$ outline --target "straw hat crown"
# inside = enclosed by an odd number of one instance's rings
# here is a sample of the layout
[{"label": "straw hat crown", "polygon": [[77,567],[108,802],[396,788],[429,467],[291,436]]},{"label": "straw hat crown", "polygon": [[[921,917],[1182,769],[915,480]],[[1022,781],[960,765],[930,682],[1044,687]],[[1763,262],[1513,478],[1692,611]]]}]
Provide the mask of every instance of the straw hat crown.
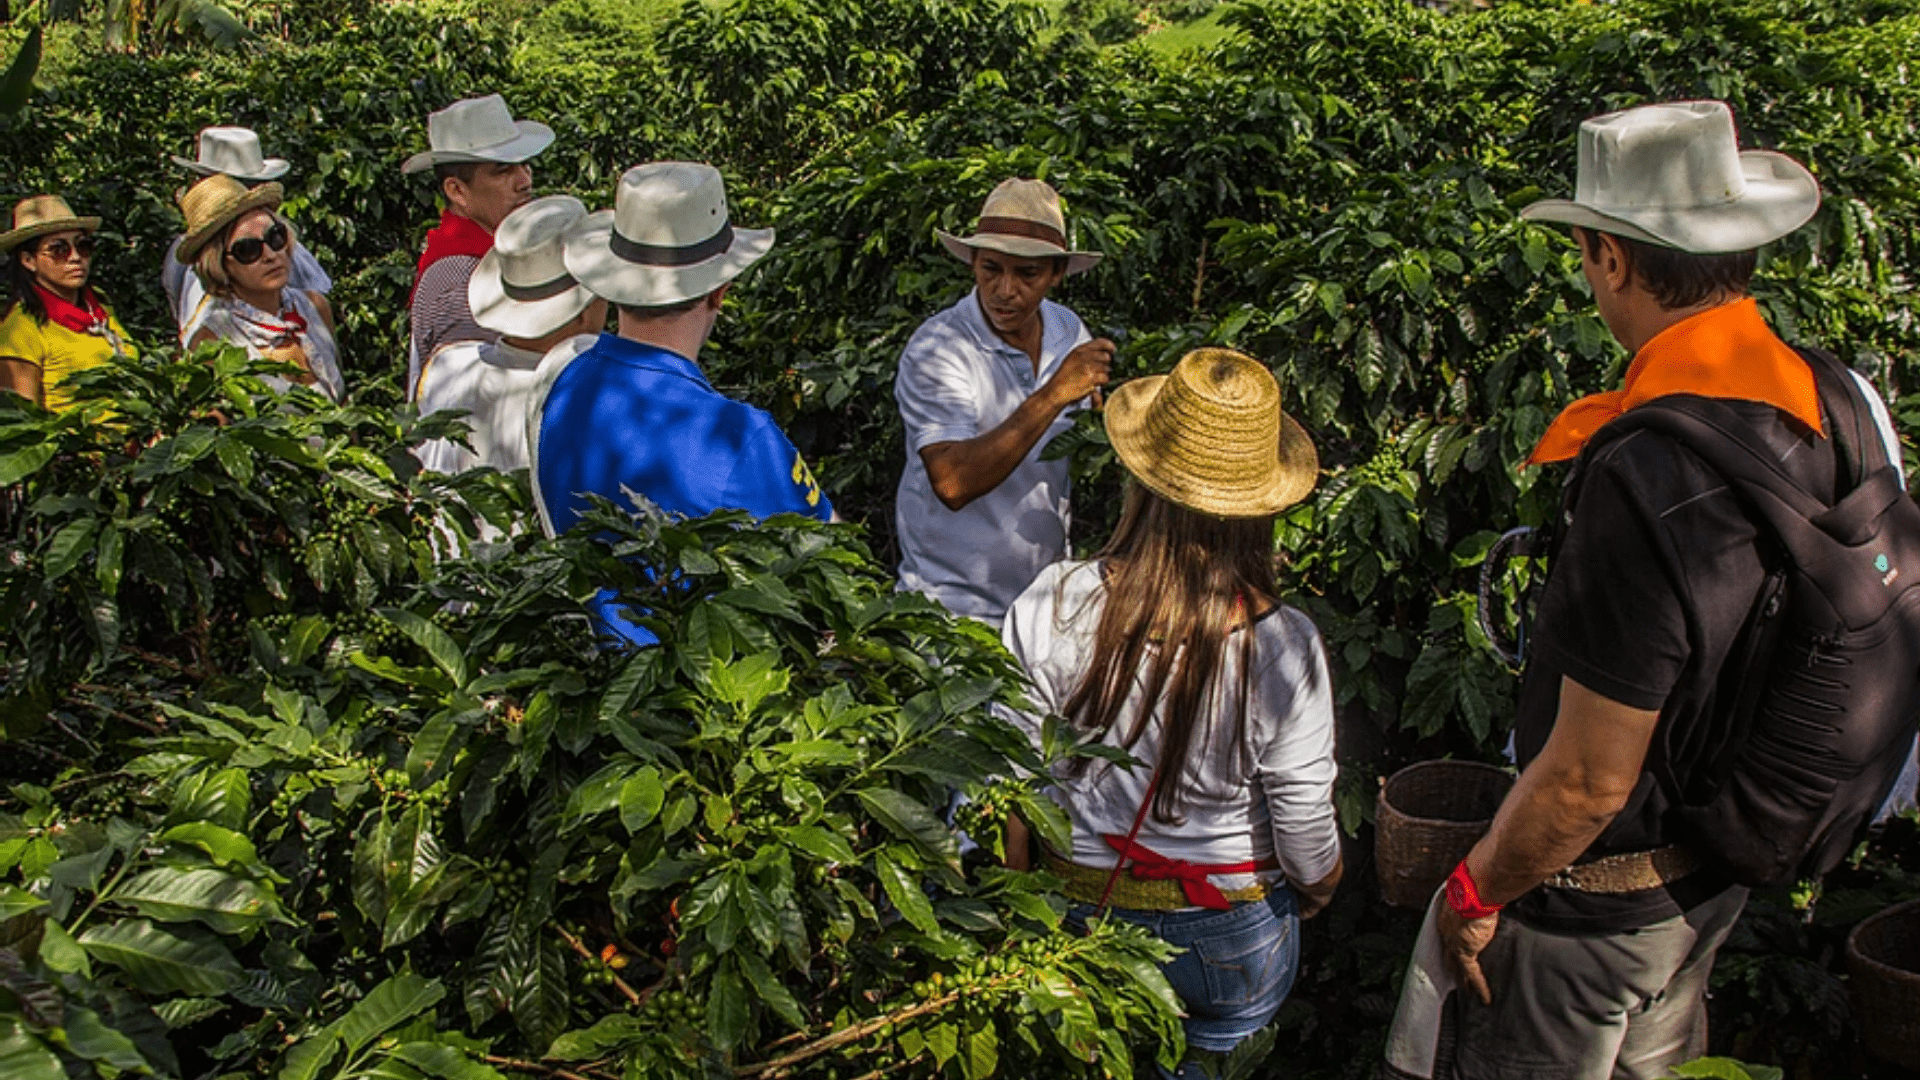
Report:
[{"label": "straw hat crown", "polygon": [[224,174],[214,174],[197,182],[179,197],[179,205],[186,221],[186,232],[176,250],[176,260],[190,265],[204,246],[232,221],[255,208],[277,209],[282,202],[283,190],[281,184],[269,182],[249,189],[238,180]]},{"label": "straw hat crown", "polygon": [[1282,410],[1279,383],[1265,366],[1243,353],[1210,347],[1184,355],[1169,375],[1134,379],[1113,392],[1105,411],[1109,438],[1123,464],[1146,487],[1181,506],[1221,518],[1257,517],[1275,513],[1304,498],[1317,481],[1318,456],[1306,432]]},{"label": "straw hat crown", "polygon": [[541,338],[568,324],[593,302],[593,295],[568,272],[563,257],[563,239],[567,231],[588,213],[582,201],[569,195],[555,195],[536,199],[516,209],[503,220],[494,235],[494,242],[469,277],[468,297],[476,323],[491,331],[522,339]]},{"label": "straw hat crown", "polygon": [[1570,200],[1542,200],[1521,210],[1522,218],[1575,225],[1698,254],[1746,252],[1792,232],[1811,219],[1821,203],[1818,183],[1806,168],[1785,155],[1767,151],[1739,151],[1732,111],[1720,101],[1688,101],[1650,105],[1589,118],[1580,125],[1575,197]]},{"label": "straw hat crown", "polygon": [[275,179],[288,171],[289,164],[285,159],[264,157],[258,135],[250,129],[236,126],[214,126],[203,129],[198,135],[197,160],[172,155],[173,162],[202,176],[220,173],[242,180],[263,181]]},{"label": "straw hat crown", "polygon": [[76,215],[62,197],[51,194],[30,196],[16,204],[12,212],[10,230],[0,234],[0,251],[10,251],[23,242],[53,233],[71,230],[93,231],[101,225],[101,218],[92,216],[84,217]]},{"label": "straw hat crown", "polygon": [[1071,250],[1067,243],[1066,224],[1058,194],[1052,186],[1040,180],[1015,178],[1002,181],[985,199],[974,234],[963,238],[938,229],[936,235],[944,247],[956,258],[971,265],[974,249],[987,249],[1027,258],[1068,257],[1067,275],[1079,273],[1100,262],[1101,254]]}]

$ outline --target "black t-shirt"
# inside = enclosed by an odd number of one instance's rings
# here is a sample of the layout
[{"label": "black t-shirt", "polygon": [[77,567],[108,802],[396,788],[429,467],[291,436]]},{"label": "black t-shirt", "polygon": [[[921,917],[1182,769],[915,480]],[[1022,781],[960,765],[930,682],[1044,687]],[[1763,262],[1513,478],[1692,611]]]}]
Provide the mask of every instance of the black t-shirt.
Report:
[{"label": "black t-shirt", "polygon": [[[1747,621],[1776,556],[1725,481],[1682,443],[1644,428],[1606,443],[1578,460],[1575,505],[1561,508],[1564,535],[1539,601],[1530,656],[1519,696],[1515,733],[1517,758],[1523,766],[1542,751],[1556,718],[1563,675],[1616,702],[1661,713],[1640,781],[1625,807],[1579,861],[1666,846],[1665,813],[1701,781],[1700,770],[1729,737],[1726,705],[1737,688],[1722,683],[1723,667],[1740,668]],[[1705,868],[1665,887],[1614,896],[1541,887],[1514,902],[1514,912],[1531,925],[1557,932],[1606,932],[1643,926],[1681,913],[1728,888],[1730,881]],[[1727,401],[1757,432],[1799,484],[1830,503],[1838,467],[1832,444],[1770,405]]]}]

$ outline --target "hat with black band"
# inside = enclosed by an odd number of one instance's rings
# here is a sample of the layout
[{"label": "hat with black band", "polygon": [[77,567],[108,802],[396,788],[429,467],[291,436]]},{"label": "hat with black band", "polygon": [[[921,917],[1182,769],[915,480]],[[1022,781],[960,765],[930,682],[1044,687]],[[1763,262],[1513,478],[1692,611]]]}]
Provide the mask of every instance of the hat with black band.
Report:
[{"label": "hat with black band", "polygon": [[945,248],[958,259],[971,265],[976,250],[989,250],[1026,258],[1066,258],[1066,274],[1073,275],[1091,268],[1102,258],[1101,254],[1071,250],[1066,232],[1065,221],[1058,193],[1045,181],[1015,178],[1003,181],[987,196],[973,234],[964,238],[938,229],[935,234]]},{"label": "hat with black band", "polygon": [[587,216],[586,206],[576,197],[556,195],[533,200],[510,213],[495,232],[493,246],[480,260],[469,279],[468,297],[476,322],[485,329],[525,341],[546,337],[574,321],[594,300],[593,293],[567,271],[563,254],[564,239],[569,229]]},{"label": "hat with black band", "polygon": [[647,307],[671,305],[704,296],[728,282],[766,255],[774,243],[774,230],[737,228],[730,221],[722,177],[711,165],[684,162],[656,162],[630,168],[620,179],[613,210],[588,215],[571,228],[565,242],[566,269],[596,294],[620,305]]}]

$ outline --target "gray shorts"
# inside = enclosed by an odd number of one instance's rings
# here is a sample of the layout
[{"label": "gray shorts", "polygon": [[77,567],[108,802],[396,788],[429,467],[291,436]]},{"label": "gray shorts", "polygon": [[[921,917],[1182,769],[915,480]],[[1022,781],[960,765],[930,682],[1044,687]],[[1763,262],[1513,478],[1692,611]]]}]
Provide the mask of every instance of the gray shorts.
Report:
[{"label": "gray shorts", "polygon": [[1480,960],[1494,995],[1493,1006],[1484,1006],[1468,991],[1457,994],[1456,1080],[1663,1080],[1672,1066],[1705,1054],[1706,1042],[1705,998],[1715,954],[1741,913],[1748,891],[1736,886],[1684,914],[1638,929],[1598,935],[1557,934],[1531,928],[1514,918],[1505,918]]}]

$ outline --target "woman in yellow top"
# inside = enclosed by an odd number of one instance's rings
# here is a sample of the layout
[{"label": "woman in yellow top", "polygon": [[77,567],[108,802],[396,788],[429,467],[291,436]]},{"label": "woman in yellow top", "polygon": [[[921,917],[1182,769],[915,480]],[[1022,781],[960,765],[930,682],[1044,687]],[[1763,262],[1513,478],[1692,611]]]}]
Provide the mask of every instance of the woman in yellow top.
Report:
[{"label": "woman in yellow top", "polygon": [[138,354],[117,319],[88,284],[95,245],[93,234],[101,219],[76,216],[62,197],[38,194],[14,206],[10,231],[0,234],[0,253],[6,257],[12,300],[0,322],[0,389],[8,389],[58,412],[72,405],[72,396],[63,384],[73,374],[103,364],[116,353],[132,356]]}]

